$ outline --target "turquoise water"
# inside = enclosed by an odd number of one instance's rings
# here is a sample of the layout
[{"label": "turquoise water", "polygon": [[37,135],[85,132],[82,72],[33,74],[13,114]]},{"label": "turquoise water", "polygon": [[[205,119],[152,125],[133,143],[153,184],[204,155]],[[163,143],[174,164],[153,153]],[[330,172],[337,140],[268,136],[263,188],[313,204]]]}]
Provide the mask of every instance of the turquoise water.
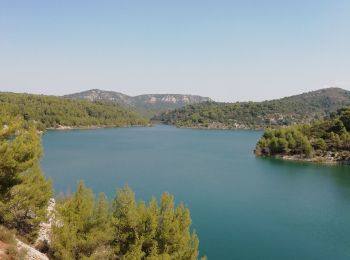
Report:
[{"label": "turquoise water", "polygon": [[42,164],[46,174],[53,178],[56,193],[74,191],[76,182],[81,179],[97,193],[103,191],[112,199],[116,188],[128,184],[135,192],[139,199],[149,200],[153,194],[158,197],[164,190],[174,194],[177,201],[184,201],[191,211],[194,226],[200,238],[200,252],[212,259],[350,259],[350,166],[325,166],[257,158],[252,153],[255,143],[262,133],[258,131],[238,131],[177,129],[169,126],[157,126],[152,128],[104,129],[60,132],[56,131],[47,132],[43,138],[45,154]]}]

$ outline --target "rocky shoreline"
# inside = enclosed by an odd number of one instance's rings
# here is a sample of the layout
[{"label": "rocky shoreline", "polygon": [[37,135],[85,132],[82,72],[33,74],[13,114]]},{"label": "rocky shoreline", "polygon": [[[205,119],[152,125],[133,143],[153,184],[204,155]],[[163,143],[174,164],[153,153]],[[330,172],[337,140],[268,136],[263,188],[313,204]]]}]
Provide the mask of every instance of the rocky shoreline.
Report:
[{"label": "rocky shoreline", "polygon": [[228,124],[218,123],[211,123],[207,125],[200,125],[202,124],[196,125],[188,125],[190,126],[182,125],[175,125],[177,128],[192,129],[214,130],[263,130],[263,127],[250,127],[242,124],[226,125]]},{"label": "rocky shoreline", "polygon": [[266,158],[270,158],[289,161],[300,162],[304,162],[321,164],[334,165],[350,165],[350,160],[348,159],[341,159],[337,157],[330,154],[329,154],[325,156],[318,156],[308,157],[304,155],[266,155],[256,154],[256,156]]}]

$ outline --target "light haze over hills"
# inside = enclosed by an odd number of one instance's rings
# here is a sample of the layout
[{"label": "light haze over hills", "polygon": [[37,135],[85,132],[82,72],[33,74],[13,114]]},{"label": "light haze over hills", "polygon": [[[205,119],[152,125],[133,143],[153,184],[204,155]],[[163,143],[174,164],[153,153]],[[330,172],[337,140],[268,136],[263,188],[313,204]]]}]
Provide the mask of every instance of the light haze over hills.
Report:
[{"label": "light haze over hills", "polygon": [[349,0],[289,1],[228,1],[224,0],[214,1],[162,1],[158,0],[144,1],[66,1],[34,1],[2,1],[0,11],[0,58],[0,91],[25,92],[50,95],[61,95],[98,88],[125,93],[133,96],[145,93],[189,93],[211,97],[216,101],[228,102],[253,100],[259,101],[293,95],[329,86],[337,86],[349,89],[350,77],[348,70],[350,66],[350,4]]}]

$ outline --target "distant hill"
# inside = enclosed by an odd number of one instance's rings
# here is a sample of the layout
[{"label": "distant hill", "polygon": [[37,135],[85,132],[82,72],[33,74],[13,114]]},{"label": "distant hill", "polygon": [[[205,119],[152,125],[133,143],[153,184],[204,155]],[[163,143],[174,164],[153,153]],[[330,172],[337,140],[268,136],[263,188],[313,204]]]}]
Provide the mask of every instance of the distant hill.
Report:
[{"label": "distant hill", "polygon": [[0,116],[6,115],[13,116],[20,116],[27,120],[34,120],[40,124],[42,128],[79,127],[111,126],[116,127],[138,125],[146,125],[150,122],[131,109],[114,103],[91,102],[86,100],[72,100],[61,97],[40,95],[28,94],[10,93],[0,92]]},{"label": "distant hill", "polygon": [[338,88],[327,88],[302,94],[269,101],[257,102],[243,102],[229,103],[207,102],[199,104],[190,105],[161,114],[157,119],[168,124],[174,124],[180,127],[211,128],[263,128],[271,126],[277,126],[290,125],[298,123],[307,123],[317,119],[324,118],[342,107],[350,105],[350,91]]},{"label": "distant hill", "polygon": [[91,101],[96,101],[113,102],[122,105],[130,106],[135,108],[141,113],[150,117],[158,113],[177,108],[187,105],[192,104],[211,101],[211,99],[207,97],[203,97],[195,95],[169,94],[149,94],[134,96],[129,96],[118,92],[110,91],[106,91],[97,89],[93,89],[82,92],[72,94],[64,96],[64,97],[72,99],[83,99]]}]

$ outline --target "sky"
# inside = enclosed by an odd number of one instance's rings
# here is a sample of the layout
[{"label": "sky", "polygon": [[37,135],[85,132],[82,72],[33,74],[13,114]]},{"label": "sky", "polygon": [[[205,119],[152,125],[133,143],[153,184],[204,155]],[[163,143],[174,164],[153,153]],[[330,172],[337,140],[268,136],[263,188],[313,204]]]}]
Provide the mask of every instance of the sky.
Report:
[{"label": "sky", "polygon": [[217,101],[232,101],[263,100],[282,97],[327,87],[335,86],[350,90],[350,1],[346,0],[210,0],[124,0],[102,1],[78,0],[43,1],[35,0],[0,0],[0,91],[22,92],[55,95],[67,94],[95,88],[120,92],[130,95],[150,93],[169,93],[196,94],[210,97]]}]

